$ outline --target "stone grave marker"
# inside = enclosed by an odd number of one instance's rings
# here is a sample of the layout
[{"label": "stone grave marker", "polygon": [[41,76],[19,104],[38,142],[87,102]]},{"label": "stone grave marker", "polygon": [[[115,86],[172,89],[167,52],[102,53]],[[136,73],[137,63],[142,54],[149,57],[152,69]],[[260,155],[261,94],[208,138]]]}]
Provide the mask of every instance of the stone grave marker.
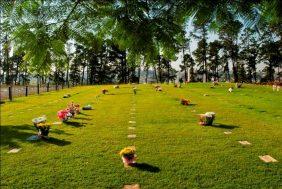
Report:
[{"label": "stone grave marker", "polygon": [[278,161],[269,155],[265,155],[263,156],[259,156],[259,158],[263,161],[267,163],[274,162],[278,162]]}]

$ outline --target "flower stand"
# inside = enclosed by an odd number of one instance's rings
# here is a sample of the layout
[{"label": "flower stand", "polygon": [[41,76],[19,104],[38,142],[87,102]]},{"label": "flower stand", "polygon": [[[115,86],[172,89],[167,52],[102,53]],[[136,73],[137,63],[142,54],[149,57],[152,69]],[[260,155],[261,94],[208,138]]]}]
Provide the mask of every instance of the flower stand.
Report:
[{"label": "flower stand", "polygon": [[131,166],[135,164],[136,162],[135,163],[136,159],[136,155],[135,154],[131,156],[122,156],[122,160],[125,166]]}]

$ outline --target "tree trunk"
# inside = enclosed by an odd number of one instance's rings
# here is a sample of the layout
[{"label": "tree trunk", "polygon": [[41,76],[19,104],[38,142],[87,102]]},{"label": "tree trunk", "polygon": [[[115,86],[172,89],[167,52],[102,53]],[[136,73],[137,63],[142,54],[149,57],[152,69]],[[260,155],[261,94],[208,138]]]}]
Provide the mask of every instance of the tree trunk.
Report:
[{"label": "tree trunk", "polygon": [[69,84],[69,61],[70,61],[68,57],[67,62],[67,67],[66,80],[66,84],[68,88],[70,87]]},{"label": "tree trunk", "polygon": [[161,57],[162,56],[158,55],[158,72],[159,78],[159,82],[162,83],[162,75],[161,62]]},{"label": "tree trunk", "polygon": [[233,69],[232,67],[233,71],[234,82],[236,82],[234,83],[238,82],[238,71],[237,66],[235,62],[235,60],[232,60]]},{"label": "tree trunk", "polygon": [[156,67],[155,65],[154,68],[153,66],[155,78],[157,83],[160,82],[158,80]]},{"label": "tree trunk", "polygon": [[203,70],[204,68],[203,79],[203,83],[206,83],[207,81],[207,72],[206,65],[206,61],[205,59],[203,66],[204,66]]},{"label": "tree trunk", "polygon": [[139,65],[138,72],[138,83],[140,84],[141,70],[141,65]]},{"label": "tree trunk", "polygon": [[169,83],[170,79],[170,65],[169,64],[171,63],[167,62],[167,83]]},{"label": "tree trunk", "polygon": [[147,64],[145,68],[146,70],[145,83],[148,83],[148,78],[149,70],[149,66]]},{"label": "tree trunk", "polygon": [[188,73],[186,67],[184,68],[184,72],[185,82],[189,81],[188,80]]},{"label": "tree trunk", "polygon": [[81,85],[83,85],[84,81],[84,78],[85,66],[83,66],[82,77],[81,81]]}]

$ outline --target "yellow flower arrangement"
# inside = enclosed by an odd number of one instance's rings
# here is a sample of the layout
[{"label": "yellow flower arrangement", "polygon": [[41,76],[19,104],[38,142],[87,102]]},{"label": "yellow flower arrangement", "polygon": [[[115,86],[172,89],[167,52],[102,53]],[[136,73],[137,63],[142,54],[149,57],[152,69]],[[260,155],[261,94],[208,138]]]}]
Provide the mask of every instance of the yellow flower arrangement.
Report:
[{"label": "yellow flower arrangement", "polygon": [[122,156],[132,156],[136,153],[136,149],[133,147],[127,147],[123,149],[118,153]]}]

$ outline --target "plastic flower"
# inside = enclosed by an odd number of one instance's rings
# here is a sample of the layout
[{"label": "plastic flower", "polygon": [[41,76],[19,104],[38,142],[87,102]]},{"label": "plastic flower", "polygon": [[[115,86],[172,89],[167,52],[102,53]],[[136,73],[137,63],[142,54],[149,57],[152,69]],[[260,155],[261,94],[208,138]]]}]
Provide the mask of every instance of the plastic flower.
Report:
[{"label": "plastic flower", "polygon": [[206,117],[215,118],[215,115],[217,115],[213,112],[206,112],[205,115]]},{"label": "plastic flower", "polygon": [[133,156],[136,152],[135,148],[131,147],[127,147],[123,149],[118,153],[122,156]]}]

